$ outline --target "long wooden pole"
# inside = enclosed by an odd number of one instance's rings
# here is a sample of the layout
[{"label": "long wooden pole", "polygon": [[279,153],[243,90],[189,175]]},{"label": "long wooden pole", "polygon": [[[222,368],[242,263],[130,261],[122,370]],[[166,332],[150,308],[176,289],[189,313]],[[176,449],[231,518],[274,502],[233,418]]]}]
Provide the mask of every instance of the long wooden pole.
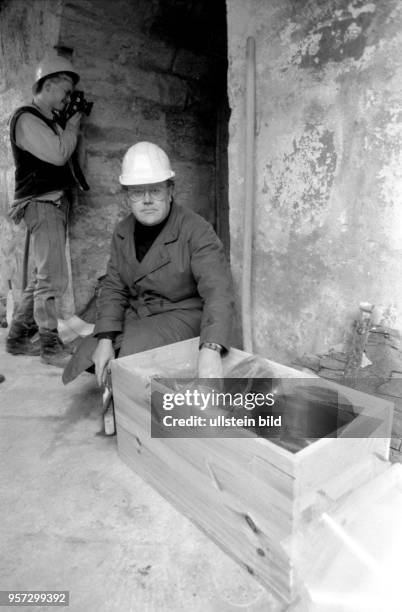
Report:
[{"label": "long wooden pole", "polygon": [[248,37],[246,49],[246,131],[245,154],[245,196],[244,219],[243,256],[242,281],[242,316],[243,346],[244,350],[251,353],[253,349],[252,328],[252,302],[251,298],[252,276],[252,250],[254,195],[255,157],[255,41],[253,37]]}]

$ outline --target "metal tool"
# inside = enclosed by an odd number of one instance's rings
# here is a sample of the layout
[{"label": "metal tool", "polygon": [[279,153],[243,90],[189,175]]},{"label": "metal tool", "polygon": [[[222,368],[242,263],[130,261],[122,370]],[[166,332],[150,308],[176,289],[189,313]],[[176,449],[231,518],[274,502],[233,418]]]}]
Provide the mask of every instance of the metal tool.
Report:
[{"label": "metal tool", "polygon": [[375,305],[363,301],[359,306],[359,314],[353,324],[353,329],[349,347],[347,360],[344,371],[344,384],[351,386],[356,386],[359,372],[362,363],[362,359],[365,349],[368,336],[372,323],[372,313]]},{"label": "metal tool", "polygon": [[114,403],[113,399],[112,386],[111,372],[108,368],[106,378],[105,386],[102,398],[103,410],[104,432],[106,436],[115,435],[116,433],[115,417],[114,408]]},{"label": "metal tool", "polygon": [[6,319],[8,327],[12,326],[11,325],[12,320],[14,311],[14,300],[13,295],[12,284],[11,280],[8,280],[8,287],[9,287],[6,300]]}]

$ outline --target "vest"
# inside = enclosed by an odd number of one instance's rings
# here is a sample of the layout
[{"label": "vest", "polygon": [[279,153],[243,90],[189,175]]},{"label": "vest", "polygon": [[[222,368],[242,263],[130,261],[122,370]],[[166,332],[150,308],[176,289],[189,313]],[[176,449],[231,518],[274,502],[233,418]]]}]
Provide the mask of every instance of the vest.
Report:
[{"label": "vest", "polygon": [[19,199],[27,197],[36,197],[52,191],[64,190],[76,184],[83,189],[89,189],[81,172],[75,160],[75,168],[79,172],[74,172],[72,168],[73,164],[66,163],[65,165],[59,166],[46,162],[36,157],[27,151],[23,150],[16,144],[15,135],[15,129],[17,120],[23,113],[28,112],[40,118],[56,134],[58,134],[56,123],[43,115],[40,111],[33,107],[29,106],[24,106],[17,109],[12,116],[10,126],[10,133],[11,147],[15,165],[15,193],[14,198]]}]

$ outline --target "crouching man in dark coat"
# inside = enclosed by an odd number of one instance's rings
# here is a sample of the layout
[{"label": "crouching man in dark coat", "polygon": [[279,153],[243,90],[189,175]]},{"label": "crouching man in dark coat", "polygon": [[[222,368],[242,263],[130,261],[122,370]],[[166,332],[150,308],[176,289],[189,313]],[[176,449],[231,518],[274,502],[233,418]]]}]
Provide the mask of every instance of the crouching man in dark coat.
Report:
[{"label": "crouching man in dark coat", "polygon": [[98,312],[93,336],[85,338],[63,373],[63,382],[67,383],[94,364],[98,383],[104,385],[108,364],[112,358],[125,356],[194,337],[200,335],[199,378],[222,377],[221,357],[230,347],[234,305],[230,270],[224,254],[222,245],[211,225],[198,214],[173,202],[173,173],[168,156],[154,143],[140,142],[130,148],[124,156],[120,183],[126,188],[131,214],[117,225],[112,238],[111,255],[98,301]]}]

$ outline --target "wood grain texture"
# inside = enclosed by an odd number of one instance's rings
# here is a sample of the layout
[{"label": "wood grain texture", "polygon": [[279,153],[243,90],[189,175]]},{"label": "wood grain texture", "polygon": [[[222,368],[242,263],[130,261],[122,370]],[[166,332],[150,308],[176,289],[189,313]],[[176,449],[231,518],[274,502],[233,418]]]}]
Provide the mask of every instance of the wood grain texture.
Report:
[{"label": "wood grain texture", "polygon": [[[150,377],[192,377],[197,369],[198,338],[113,361],[112,366],[118,449],[122,460],[200,528],[280,600],[287,604],[295,600],[300,587],[292,561],[292,537],[300,528],[346,495],[373,478],[387,467],[392,419],[392,403],[330,382],[325,384],[340,391],[353,404],[357,417],[350,425],[352,434],[359,419],[378,418],[371,427],[372,438],[320,438],[299,452],[293,453],[267,439],[260,438],[250,432],[243,438],[151,438]],[[268,370],[278,377],[311,379],[311,375],[266,360]],[[247,357],[245,353],[232,349],[224,361],[224,374]]]}]

